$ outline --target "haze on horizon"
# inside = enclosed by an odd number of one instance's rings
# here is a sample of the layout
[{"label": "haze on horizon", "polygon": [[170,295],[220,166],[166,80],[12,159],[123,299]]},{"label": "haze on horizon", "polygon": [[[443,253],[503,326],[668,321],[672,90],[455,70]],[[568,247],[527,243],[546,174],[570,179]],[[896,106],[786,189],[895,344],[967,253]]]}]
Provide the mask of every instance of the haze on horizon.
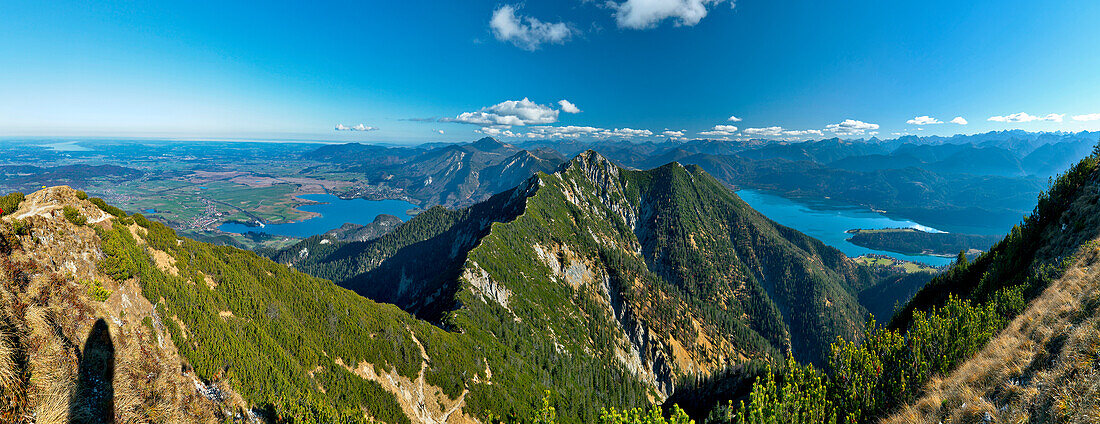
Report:
[{"label": "haze on horizon", "polygon": [[70,136],[208,138],[258,138],[409,143],[467,141],[488,135],[507,141],[553,138],[653,140],[691,138],[788,140],[966,134],[996,130],[1059,131],[1100,130],[1100,55],[1095,54],[1100,5],[1017,1],[925,2],[919,5],[855,0],[839,5],[808,1],[785,2],[702,0],[435,3],[431,4],[324,2],[303,6],[292,4],[192,2],[188,4],[39,2],[17,0],[0,4],[0,53],[6,71],[0,75],[0,134],[7,136]]}]

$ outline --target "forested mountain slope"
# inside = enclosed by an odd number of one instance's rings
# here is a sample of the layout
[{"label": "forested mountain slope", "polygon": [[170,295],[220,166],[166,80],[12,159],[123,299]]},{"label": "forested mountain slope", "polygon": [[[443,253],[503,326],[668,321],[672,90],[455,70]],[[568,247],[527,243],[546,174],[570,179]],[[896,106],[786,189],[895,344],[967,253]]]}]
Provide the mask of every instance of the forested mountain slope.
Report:
[{"label": "forested mountain slope", "polygon": [[[519,333],[549,339],[563,350],[612,359],[666,395],[673,391],[675,379],[688,374],[705,374],[753,358],[773,358],[787,351],[806,361],[822,360],[822,347],[839,337],[856,338],[868,310],[857,301],[857,293],[884,277],[847,259],[842,253],[791,229],[775,224],[749,207],[730,190],[698,168],[672,164],[648,171],[623,170],[592,151],[580,155],[553,174],[540,174],[519,187],[464,210],[430,209],[382,238],[362,243],[343,243],[316,236],[275,255],[277,260],[312,274],[330,278],[369,297],[393,303],[457,332],[481,328],[503,339]],[[497,329],[502,322],[516,329]]]},{"label": "forested mountain slope", "polygon": [[619,366],[590,359],[569,359],[546,340],[526,336],[524,349],[478,332],[448,332],[390,305],[377,304],[352,292],[239,249],[214,246],[179,237],[163,225],[122,211],[66,187],[53,187],[27,196],[13,195],[0,199],[6,215],[0,228],[3,285],[0,289],[0,397],[0,418],[38,416],[38,422],[116,422],[146,421],[215,422],[234,417],[283,422],[469,422],[511,417],[511,421],[533,417],[542,405],[544,390],[566,395],[549,399],[562,422],[593,422],[602,405],[645,406],[649,390]]},{"label": "forested mountain slope", "polygon": [[[860,311],[849,291],[870,282],[868,272],[817,242],[765,220],[700,171],[673,164],[648,173],[622,170],[590,153],[555,175],[544,174],[487,206],[482,215],[463,210],[451,219],[485,221],[489,230],[464,253],[448,307],[434,324],[237,248],[214,246],[179,237],[163,225],[122,211],[66,187],[46,188],[27,197],[5,196],[2,235],[5,242],[4,337],[3,376],[3,394],[12,401],[5,417],[49,410],[60,419],[114,408],[122,420],[175,418],[182,422],[213,421],[238,414],[282,422],[455,422],[528,419],[538,413],[546,389],[560,422],[593,422],[602,406],[641,407],[674,391],[677,378],[709,372],[751,357],[769,359],[792,343],[796,352],[805,342],[792,325],[835,326],[837,335],[853,324],[841,310],[830,314],[824,308],[848,305]],[[702,281],[687,264],[705,260],[717,271],[737,271],[724,279]],[[739,247],[728,238],[742,233],[778,246],[772,251],[749,251],[754,241],[744,237]],[[775,275],[795,276],[806,294],[771,279]],[[121,391],[112,407],[99,395],[105,386]],[[785,317],[780,307],[814,312]],[[84,370],[118,369],[113,377]],[[697,291],[715,294],[720,301],[693,295]],[[820,306],[791,303],[801,296]],[[510,220],[491,221],[494,212]],[[802,255],[783,260],[784,252]]]}]

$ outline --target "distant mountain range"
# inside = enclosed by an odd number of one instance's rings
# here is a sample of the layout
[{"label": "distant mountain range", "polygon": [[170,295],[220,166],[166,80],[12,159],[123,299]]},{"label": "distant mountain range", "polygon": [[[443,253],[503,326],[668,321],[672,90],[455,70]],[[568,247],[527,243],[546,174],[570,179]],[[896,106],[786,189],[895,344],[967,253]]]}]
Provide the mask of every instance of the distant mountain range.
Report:
[{"label": "distant mountain range", "polygon": [[1000,233],[1014,224],[1030,209],[1049,176],[1056,174],[1090,152],[1100,133],[1055,134],[1006,131],[967,136],[939,137],[908,136],[890,140],[854,140],[829,139],[796,143],[765,142],[758,140],[739,142],[704,140],[635,143],[624,141],[537,140],[510,145],[487,137],[471,143],[423,147],[382,147],[358,144],[323,146],[305,156],[335,170],[365,175],[358,184],[339,193],[342,197],[371,197],[399,195],[424,207],[439,205],[458,207],[471,205],[519,184],[537,172],[552,172],[568,157],[591,149],[624,167],[643,170],[674,162],[698,165],[721,181],[734,187],[771,190],[789,197],[828,199],[867,207],[950,231]]},{"label": "distant mountain range", "polygon": [[558,152],[544,149],[525,150],[490,138],[484,138],[472,143],[448,145],[430,149],[388,148],[357,144],[325,146],[307,154],[307,158],[326,161],[338,166],[342,172],[363,173],[369,183],[397,190],[423,206],[439,205],[460,206],[472,204],[485,199],[494,194],[511,188],[538,172],[551,172],[565,160]]}]

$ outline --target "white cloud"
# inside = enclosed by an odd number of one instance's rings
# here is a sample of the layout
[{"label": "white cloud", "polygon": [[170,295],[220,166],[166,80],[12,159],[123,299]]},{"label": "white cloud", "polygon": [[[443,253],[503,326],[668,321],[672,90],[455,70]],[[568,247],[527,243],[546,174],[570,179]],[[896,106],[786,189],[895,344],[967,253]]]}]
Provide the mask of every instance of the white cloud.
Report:
[{"label": "white cloud", "polygon": [[924,116],[918,116],[905,122],[908,124],[913,125],[921,125],[942,124],[943,122],[935,118],[926,115]]},{"label": "white cloud", "polygon": [[[863,122],[858,120],[847,119],[842,122],[835,124],[830,124],[826,126],[826,131],[834,132],[838,135],[859,135],[871,130],[878,130],[880,125],[876,124]],[[877,132],[872,132],[871,135],[877,134]]]},{"label": "white cloud", "polygon": [[364,124],[359,124],[350,127],[342,124],[337,124],[334,129],[337,131],[373,131],[378,130],[378,127],[368,126]]},{"label": "white cloud", "polygon": [[987,121],[1017,123],[1022,122],[1043,121],[1062,122],[1065,115],[1063,114],[1048,114],[1044,116],[1034,116],[1024,112],[1020,112],[1004,116],[991,116]]},{"label": "white cloud", "polygon": [[684,130],[675,131],[665,129],[661,134],[667,137],[674,138],[683,138],[685,134]]},{"label": "white cloud", "polygon": [[622,2],[608,1],[607,5],[615,10],[615,17],[619,28],[644,29],[656,27],[659,23],[666,19],[673,18],[676,26],[693,26],[699,23],[708,13],[707,7],[724,2],[724,0],[626,0]]},{"label": "white cloud", "polygon": [[443,135],[445,133],[444,130],[435,129],[435,130],[432,131],[439,133],[437,134]]},{"label": "white cloud", "polygon": [[731,122],[739,122],[743,119],[736,116],[731,115],[727,120]]},{"label": "white cloud", "polygon": [[575,105],[567,100],[563,99],[558,102],[561,108],[561,111],[572,114],[580,113],[582,111]]},{"label": "white cloud", "polygon": [[525,50],[532,51],[536,50],[544,43],[562,44],[572,36],[574,31],[570,26],[563,22],[552,23],[544,22],[532,17],[520,16],[515,15],[516,7],[509,5],[503,5],[494,11],[490,23],[490,27],[495,37],[501,41],[511,42],[515,46]]},{"label": "white cloud", "polygon": [[960,125],[967,125],[968,121],[964,118],[960,116],[958,116],[949,121],[952,123]]},{"label": "white cloud", "polygon": [[525,97],[521,100],[513,100],[505,101],[489,107],[483,108],[474,112],[464,112],[453,118],[443,118],[439,121],[473,124],[485,126],[519,126],[541,124],[548,124],[557,122],[560,111],[545,105],[536,104]]},{"label": "white cloud", "polygon": [[1100,113],[1094,113],[1092,114],[1076,115],[1071,118],[1077,121],[1091,121],[1100,120]]},{"label": "white cloud", "polygon": [[712,137],[729,136],[735,135],[738,130],[738,127],[731,125],[715,125],[711,130],[699,132],[698,134],[704,136]]}]

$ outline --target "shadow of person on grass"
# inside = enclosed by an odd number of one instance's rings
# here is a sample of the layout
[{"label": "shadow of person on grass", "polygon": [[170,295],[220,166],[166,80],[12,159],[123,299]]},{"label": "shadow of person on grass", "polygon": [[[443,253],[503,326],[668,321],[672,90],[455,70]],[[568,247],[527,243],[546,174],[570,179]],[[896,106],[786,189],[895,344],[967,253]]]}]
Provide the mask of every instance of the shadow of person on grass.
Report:
[{"label": "shadow of person on grass", "polygon": [[107,323],[101,317],[94,324],[89,334],[80,358],[77,384],[70,403],[70,423],[88,424],[115,423],[113,383],[115,363],[115,350]]}]

